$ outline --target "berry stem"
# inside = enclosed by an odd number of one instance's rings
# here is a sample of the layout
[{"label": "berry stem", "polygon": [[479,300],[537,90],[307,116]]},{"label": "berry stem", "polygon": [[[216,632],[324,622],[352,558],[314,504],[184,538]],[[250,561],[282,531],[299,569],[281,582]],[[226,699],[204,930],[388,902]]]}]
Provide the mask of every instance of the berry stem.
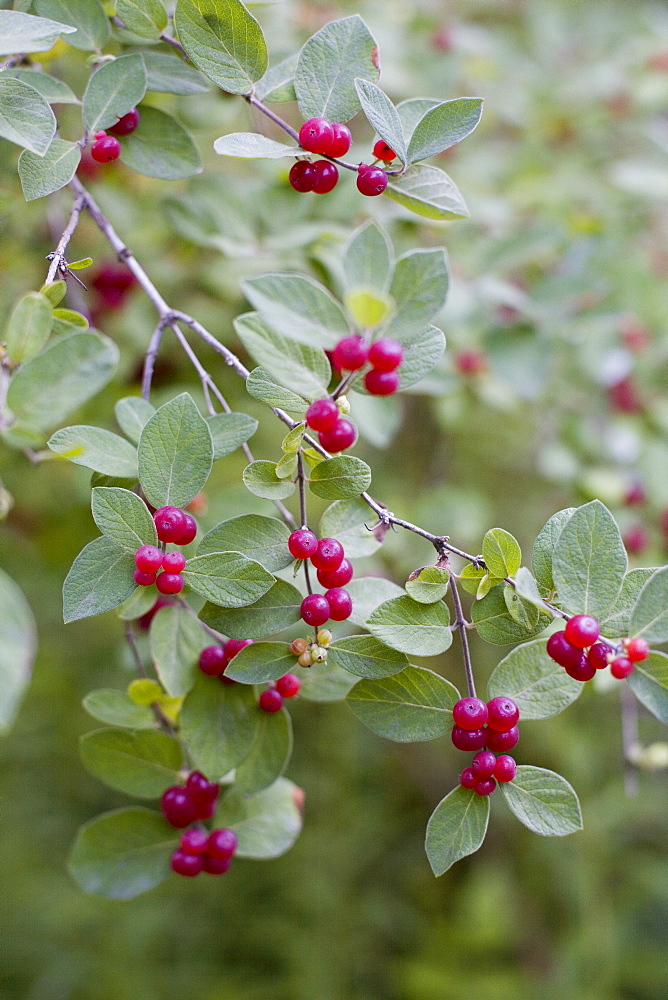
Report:
[{"label": "berry stem", "polygon": [[[300,448],[297,455],[298,470],[297,474],[300,508],[300,524],[302,528],[308,528],[306,494],[306,487],[302,449]],[[309,559],[303,559],[302,564],[304,568],[305,579],[309,596],[313,592],[312,585],[310,580]],[[317,628],[316,630],[316,639],[317,637]]]},{"label": "berry stem", "polygon": [[477,697],[476,692],[469,646],[468,641],[467,626],[468,624],[464,616],[460,597],[456,582],[456,578],[452,570],[448,569],[449,577],[456,617],[454,624],[459,632],[462,645],[462,651],[466,676],[467,685],[469,696],[473,698]]},{"label": "berry stem", "polygon": [[[126,622],[124,626],[124,631],[126,640],[130,648],[138,673],[141,678],[146,678],[147,676],[138,648],[135,632],[131,622]],[[153,702],[150,706],[154,714],[162,729],[169,735],[174,737],[174,730],[170,722],[164,714],[158,702]]]},{"label": "berry stem", "polygon": [[299,134],[291,126],[272,111],[260,100],[252,93],[247,95],[243,95],[250,105],[256,108],[287,133],[299,144]]}]

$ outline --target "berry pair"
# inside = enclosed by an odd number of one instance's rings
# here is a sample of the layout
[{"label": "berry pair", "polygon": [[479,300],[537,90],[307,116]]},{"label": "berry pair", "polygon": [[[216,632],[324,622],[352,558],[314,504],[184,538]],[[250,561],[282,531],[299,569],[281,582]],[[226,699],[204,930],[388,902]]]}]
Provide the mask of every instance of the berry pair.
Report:
[{"label": "berry pair", "polygon": [[400,343],[390,338],[381,338],[368,346],[361,336],[349,336],[339,341],[332,352],[332,359],[335,366],[343,371],[358,371],[368,363],[372,366],[364,377],[364,386],[371,395],[391,395],[399,389],[400,379],[397,371],[403,360],[403,349]]},{"label": "berry pair", "polygon": [[480,750],[474,757],[471,765],[463,770],[460,777],[460,783],[463,788],[472,789],[480,796],[490,795],[495,789],[498,781],[502,783],[512,781],[516,774],[517,766],[515,761],[511,756],[503,754],[498,757],[489,750]]},{"label": "berry pair", "polygon": [[139,113],[135,107],[106,130],[96,131],[94,135],[95,140],[90,150],[93,160],[99,163],[111,162],[117,159],[121,152],[121,145],[116,136],[122,136],[130,134],[137,128],[140,118]]},{"label": "berry pair", "polygon": [[293,189],[301,193],[311,192],[321,194],[329,193],[338,184],[339,174],[336,165],[327,160],[317,160],[313,162],[309,160],[298,160],[291,168],[289,174],[289,182]]},{"label": "berry pair", "polygon": [[197,526],[193,517],[181,509],[173,506],[164,506],[156,510],[153,516],[158,538],[161,542],[183,545],[187,545],[195,538],[197,531]]},{"label": "berry pair", "polygon": [[210,819],[214,812],[217,798],[219,793],[219,787],[217,783],[209,782],[201,772],[195,771],[189,775],[185,786],[178,785],[169,787],[164,793],[161,799],[161,806],[164,816],[171,825],[182,830],[196,820],[205,820]]},{"label": "berry pair", "polygon": [[194,828],[182,834],[179,848],[171,855],[171,867],[175,873],[189,877],[194,877],[203,871],[212,874],[223,874],[229,869],[232,858],[237,848],[237,838],[233,831],[225,828],[219,828],[209,833],[202,829]]},{"label": "berry pair", "polygon": [[294,697],[299,693],[301,686],[301,682],[295,674],[289,673],[284,675],[275,682],[275,685],[263,691],[259,698],[259,706],[261,710],[267,713],[274,713],[279,711],[283,705],[284,699]]},{"label": "berry pair", "polygon": [[342,123],[330,123],[327,119],[320,117],[313,117],[304,122],[299,131],[299,141],[302,148],[313,153],[338,158],[346,154],[350,148],[352,140],[350,130]]},{"label": "berry pair", "polygon": [[136,568],[133,575],[135,583],[140,586],[149,586],[155,583],[161,594],[168,595],[179,593],[183,588],[184,582],[180,572],[185,568],[186,560],[181,552],[170,552],[164,553],[154,545],[143,545],[135,553],[134,559]]},{"label": "berry pair", "polygon": [[355,427],[351,421],[341,416],[339,408],[333,399],[327,398],[318,400],[311,404],[306,413],[306,424],[311,429],[317,431],[320,444],[331,453],[338,453],[352,446],[356,439],[357,435]]},{"label": "berry pair", "polygon": [[232,680],[224,676],[224,672],[231,661],[242,649],[254,642],[250,639],[242,640],[229,639],[226,643],[213,645],[204,648],[200,654],[198,664],[201,671],[209,676],[218,676],[223,683],[230,684],[236,683]]},{"label": "berry pair", "polygon": [[453,745],[460,750],[469,751],[478,751],[485,747],[490,751],[503,754],[514,748],[519,740],[519,729],[517,725],[520,715],[519,708],[513,700],[506,696],[497,696],[486,703],[476,697],[465,697],[459,700],[453,708],[453,718],[454,726],[451,734]]},{"label": "berry pair", "polygon": [[319,539],[309,528],[301,528],[291,533],[288,539],[288,547],[291,554],[298,559],[309,559],[317,571],[317,577],[320,584],[328,588],[325,595],[309,594],[301,603],[301,617],[307,624],[317,627],[329,620],[342,621],[347,619],[352,612],[352,599],[343,585],[349,582],[353,574],[352,566],[345,556],[343,547],[337,539],[331,538]]}]

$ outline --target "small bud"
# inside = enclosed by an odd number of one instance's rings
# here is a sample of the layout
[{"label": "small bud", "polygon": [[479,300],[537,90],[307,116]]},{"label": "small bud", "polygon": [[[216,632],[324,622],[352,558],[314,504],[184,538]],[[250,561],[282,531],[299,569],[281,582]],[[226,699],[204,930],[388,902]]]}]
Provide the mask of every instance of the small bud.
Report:
[{"label": "small bud", "polygon": [[342,395],[337,398],[336,402],[339,409],[340,414],[345,416],[349,414],[351,410],[351,407],[346,395]]},{"label": "small bud", "polygon": [[317,634],[317,641],[320,646],[327,647],[332,641],[333,637],[332,632],[328,629],[320,629]]},{"label": "small bud", "polygon": [[291,642],[290,646],[290,650],[294,655],[299,656],[307,650],[308,646],[308,641],[303,638],[296,638]]},{"label": "small bud", "polygon": [[311,653],[308,649],[298,657],[298,664],[303,667],[310,667],[312,664],[312,658]]}]

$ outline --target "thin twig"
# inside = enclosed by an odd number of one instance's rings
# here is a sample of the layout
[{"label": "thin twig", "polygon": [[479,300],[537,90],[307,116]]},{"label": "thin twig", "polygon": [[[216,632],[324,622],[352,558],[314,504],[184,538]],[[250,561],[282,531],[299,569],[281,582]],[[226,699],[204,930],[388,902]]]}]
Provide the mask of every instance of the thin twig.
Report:
[{"label": "thin twig", "polygon": [[[124,630],[126,639],[131,649],[137,670],[141,678],[145,679],[147,676],[138,648],[134,628],[130,622],[125,622]],[[170,722],[163,712],[158,702],[152,702],[151,708],[157,720],[163,729],[170,735],[174,736],[174,730]]]},{"label": "thin twig", "polygon": [[449,568],[448,573],[449,573],[450,583],[455,611],[455,625],[460,635],[468,692],[470,697],[475,698],[476,694],[467,630],[468,623],[464,617],[461,601],[454,573]]},{"label": "thin twig", "polygon": [[[303,455],[302,454],[302,449],[300,448],[297,455],[298,469],[297,475],[300,506],[300,526],[303,528],[308,528],[306,493]],[[301,560],[304,570],[305,580],[309,596],[313,592],[310,576],[309,563],[308,559]]]},{"label": "thin twig", "polygon": [[65,257],[65,251],[77,226],[80,214],[85,204],[85,199],[83,195],[76,193],[67,225],[62,234],[55,250],[46,257],[50,262],[45,284],[53,283],[59,273],[65,277],[68,273]]}]

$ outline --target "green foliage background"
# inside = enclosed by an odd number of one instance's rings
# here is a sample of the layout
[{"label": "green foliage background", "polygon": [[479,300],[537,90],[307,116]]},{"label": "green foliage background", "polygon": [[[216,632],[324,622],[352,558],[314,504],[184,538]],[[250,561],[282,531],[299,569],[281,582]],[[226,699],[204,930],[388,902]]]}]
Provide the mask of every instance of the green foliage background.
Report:
[{"label": "green foliage background", "polygon": [[[153,94],[151,103],[176,113],[197,136],[205,173],[191,182],[151,181],[117,165],[91,188],[168,301],[198,317],[227,343],[235,344],[230,320],[244,308],[239,280],[279,266],[335,282],[343,244],[366,210],[389,227],[398,248],[447,245],[456,281],[441,321],[450,345],[429,398],[404,397],[386,408],[403,419],[387,452],[379,449],[393,420],[370,418],[373,438],[356,449],[374,468],[374,493],[393,509],[475,551],[486,528],[500,524],[528,544],[553,510],[598,496],[612,507],[624,529],[642,522],[650,538],[643,565],[665,560],[659,514],[668,503],[665,295],[668,178],[664,110],[668,93],[668,20],[662,5],[636,0],[483,0],[287,3],[255,8],[277,58],[331,18],[359,11],[380,40],[384,87],[394,98],[484,96],[487,104],[479,130],[442,160],[470,204],[470,223],[420,223],[381,200],[363,205],[349,182],[324,199],[295,196],[286,183],[286,163],[221,160],[210,151],[214,137],[252,126],[242,101],[212,92],[193,99]],[[488,838],[481,852],[434,881],[423,854],[422,831],[433,806],[454,783],[460,763],[446,738],[426,744],[390,746],[361,727],[344,706],[296,705],[297,748],[289,773],[306,791],[306,829],[292,852],[274,863],[237,862],[224,880],[169,880],[146,896],[121,905],[83,896],[64,870],[69,843],[80,822],[127,801],[94,781],[78,762],[77,735],[91,728],[79,700],[92,687],[123,686],[133,675],[113,617],[61,626],[60,587],[69,563],[93,533],[87,471],[55,461],[36,466],[3,449],[0,476],[16,502],[1,536],[2,564],[21,584],[38,616],[42,640],[33,683],[14,730],[0,746],[0,927],[0,995],[11,1000],[172,1000],[432,1000],[484,996],[489,1000],[663,1000],[667,990],[666,772],[641,775],[638,797],[624,798],[616,692],[587,692],[563,717],[524,725],[518,758],[566,775],[582,797],[586,830],[563,840],[541,840],[519,826],[495,800]],[[16,149],[1,143],[2,312],[24,291],[40,285],[69,201],[24,205],[15,172]],[[138,367],[155,320],[149,303],[135,291],[122,313],[100,312],[96,324],[120,344],[124,360],[118,379],[75,418],[113,428],[113,401],[137,388]],[[203,527],[243,510],[267,509],[238,483],[244,461],[237,453],[216,465]],[[363,569],[382,568],[399,582],[430,557],[413,536],[395,534]],[[230,402],[263,420],[252,446],[258,457],[269,457],[282,435],[231,374],[222,380]],[[199,386],[172,344],[156,369],[157,402]],[[638,412],[619,414],[608,404],[607,372],[625,362],[643,402]],[[490,360],[487,373],[464,380],[451,363],[456,350],[482,346]],[[91,221],[84,219],[72,242],[73,257],[110,258]],[[82,53],[70,52],[52,67],[78,90],[86,72]],[[644,481],[649,499],[638,515],[620,505],[624,490],[636,476]],[[648,347],[623,356],[629,315],[648,332]],[[427,665],[462,683],[457,646]],[[480,643],[473,648],[481,675],[492,671],[496,651]],[[664,739],[658,722],[642,717],[643,741]]]}]

